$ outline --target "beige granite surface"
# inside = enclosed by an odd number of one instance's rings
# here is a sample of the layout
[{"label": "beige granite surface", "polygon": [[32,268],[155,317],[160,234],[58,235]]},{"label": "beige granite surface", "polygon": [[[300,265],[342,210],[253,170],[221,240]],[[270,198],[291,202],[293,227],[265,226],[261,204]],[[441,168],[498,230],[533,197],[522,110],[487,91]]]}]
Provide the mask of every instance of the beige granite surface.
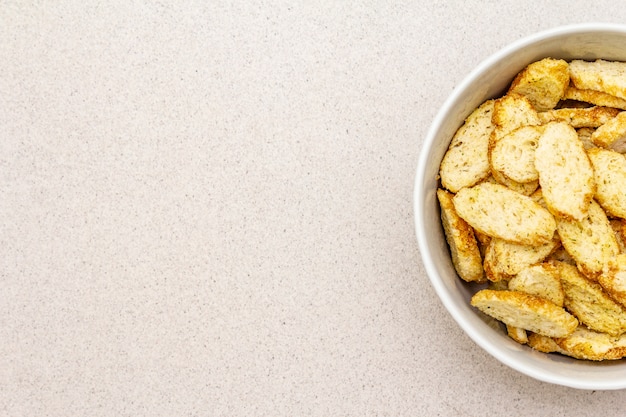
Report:
[{"label": "beige granite surface", "polygon": [[538,382],[498,363],[463,334],[437,299],[423,270],[413,228],[412,191],[416,161],[425,132],[439,105],[477,63],[510,42],[542,29],[575,22],[626,22],[626,9],[619,1],[524,2],[520,1],[367,2],[211,1],[6,1],[0,3],[0,416],[566,416],[624,416],[626,391],[598,392],[580,391]]}]

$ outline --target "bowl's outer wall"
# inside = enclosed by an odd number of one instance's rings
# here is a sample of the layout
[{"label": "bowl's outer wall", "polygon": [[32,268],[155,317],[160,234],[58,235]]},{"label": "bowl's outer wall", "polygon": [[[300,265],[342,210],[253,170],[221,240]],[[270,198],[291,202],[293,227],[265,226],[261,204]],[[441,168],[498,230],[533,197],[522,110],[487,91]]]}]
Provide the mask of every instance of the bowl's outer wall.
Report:
[{"label": "bowl's outer wall", "polygon": [[414,199],[418,242],[425,268],[434,287],[449,312],[469,336],[478,344],[503,363],[525,374],[540,380],[581,389],[617,389],[626,388],[626,361],[594,363],[536,352],[511,340],[507,337],[498,324],[472,309],[468,302],[476,288],[463,283],[454,271],[439,218],[439,208],[436,200],[437,178],[439,165],[454,133],[473,109],[486,100],[503,95],[515,75],[528,64],[545,57],[592,60],[599,59],[626,61],[626,26],[616,25],[588,24],[558,28],[523,39],[488,58],[462,82],[444,104],[433,123],[421,151],[417,170]]}]

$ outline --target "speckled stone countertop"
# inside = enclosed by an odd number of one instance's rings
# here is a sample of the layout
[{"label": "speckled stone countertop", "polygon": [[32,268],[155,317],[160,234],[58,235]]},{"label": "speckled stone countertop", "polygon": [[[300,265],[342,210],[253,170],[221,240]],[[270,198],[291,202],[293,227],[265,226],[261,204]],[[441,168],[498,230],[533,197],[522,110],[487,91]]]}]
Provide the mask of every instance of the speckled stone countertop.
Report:
[{"label": "speckled stone countertop", "polygon": [[507,44],[533,32],[572,22],[626,22],[626,9],[614,1],[531,2],[508,1],[380,2],[206,2],[78,1],[64,0],[52,3],[8,1],[0,9],[0,416],[503,416],[622,416],[626,393],[581,391],[539,382],[505,367],[479,348],[458,328],[434,293],[425,274],[415,240],[412,199],[415,166],[425,132],[441,103],[476,64]]}]

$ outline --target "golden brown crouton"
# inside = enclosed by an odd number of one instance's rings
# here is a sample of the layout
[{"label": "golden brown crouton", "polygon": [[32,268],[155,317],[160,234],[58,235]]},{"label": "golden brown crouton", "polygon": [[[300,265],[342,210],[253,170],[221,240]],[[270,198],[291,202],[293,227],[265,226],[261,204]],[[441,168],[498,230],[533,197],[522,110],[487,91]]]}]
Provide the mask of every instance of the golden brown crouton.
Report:
[{"label": "golden brown crouton", "polygon": [[587,215],[588,206],[595,192],[595,185],[592,167],[584,148],[575,130],[564,122],[551,122],[546,125],[543,133],[539,138],[535,158],[535,166],[539,175],[539,181],[545,201],[550,211],[556,215],[579,220]]},{"label": "golden brown crouton", "polygon": [[602,274],[598,276],[598,281],[606,293],[623,306],[626,307],[626,253],[623,253],[610,260],[604,269]]},{"label": "golden brown crouton", "polygon": [[595,145],[621,153],[626,152],[626,112],[621,112],[613,118],[597,128],[592,134],[590,138]]},{"label": "golden brown crouton", "polygon": [[473,187],[461,189],[455,196],[453,201],[458,215],[466,221],[475,229],[490,236],[499,238],[522,244],[533,245],[548,243],[553,237],[557,226],[554,217],[545,209],[528,197],[515,192],[501,185],[487,182],[483,182]]},{"label": "golden brown crouton", "polygon": [[563,306],[564,300],[564,292],[560,281],[558,268],[550,263],[540,263],[522,269],[518,274],[509,281],[508,287],[509,289],[523,292],[544,298],[559,306]]},{"label": "golden brown crouton", "polygon": [[596,187],[595,199],[609,215],[626,219],[626,156],[614,151],[598,148],[594,148],[587,151],[590,160],[593,168]]},{"label": "golden brown crouton", "polygon": [[626,312],[623,307],[608,296],[599,284],[590,280],[580,273],[576,267],[563,263],[555,263],[560,272],[560,277],[565,296],[564,301],[565,308],[573,314],[582,323],[593,330],[606,333],[613,336],[619,336],[626,331]]},{"label": "golden brown crouton", "polygon": [[626,100],[600,91],[585,89],[579,89],[571,85],[569,85],[564,94],[564,99],[576,100],[592,104],[598,106],[617,108],[619,109],[626,110]]},{"label": "golden brown crouton", "polygon": [[455,134],[440,166],[440,173],[441,183],[443,187],[454,193],[464,187],[472,186],[487,177],[490,173],[490,167],[488,157],[489,138],[493,130],[492,117],[494,105],[494,100],[488,100],[471,113]]},{"label": "golden brown crouton", "polygon": [[517,291],[504,290],[498,291],[486,289],[477,292],[471,299],[471,305],[477,308],[484,313],[508,325],[524,329],[550,337],[565,337],[573,332],[578,325],[577,319],[562,308],[549,301],[542,298]]},{"label": "golden brown crouton", "polygon": [[457,272],[462,279],[469,282],[477,282],[484,281],[484,275],[482,265],[482,260],[477,242],[474,235],[473,230],[466,222],[457,215],[452,200],[454,195],[442,189],[437,189],[437,196],[440,204],[442,224],[449,247],[453,264]]},{"label": "golden brown crouton", "polygon": [[615,61],[608,61],[599,59],[592,62],[581,60],[572,60],[569,65],[570,71],[570,78],[573,85],[580,89],[587,89],[599,91],[615,96],[626,99],[626,63]]},{"label": "golden brown crouton", "polygon": [[626,356],[626,334],[619,336],[612,336],[605,333],[594,331],[584,326],[579,326],[572,334],[564,338],[556,338],[555,341],[562,350],[561,353],[579,359],[598,361],[607,360],[615,360],[620,359]]},{"label": "golden brown crouton", "polygon": [[544,124],[553,121],[561,121],[567,123],[576,129],[585,127],[592,128],[596,128],[604,124],[616,116],[620,111],[619,109],[608,107],[595,106],[586,108],[560,108],[538,113],[539,120]]},{"label": "golden brown crouton", "polygon": [[519,93],[527,97],[537,111],[544,111],[554,108],[563,96],[569,83],[569,70],[568,63],[561,59],[545,58],[530,64],[516,76],[511,85],[508,91]]},{"label": "golden brown crouton", "polygon": [[557,229],[563,246],[571,256],[575,259],[579,269],[588,276],[593,277],[600,273],[609,260],[618,254],[619,248],[615,234],[604,211],[595,200],[592,200],[588,212],[588,216],[579,221],[562,218],[557,218]]}]

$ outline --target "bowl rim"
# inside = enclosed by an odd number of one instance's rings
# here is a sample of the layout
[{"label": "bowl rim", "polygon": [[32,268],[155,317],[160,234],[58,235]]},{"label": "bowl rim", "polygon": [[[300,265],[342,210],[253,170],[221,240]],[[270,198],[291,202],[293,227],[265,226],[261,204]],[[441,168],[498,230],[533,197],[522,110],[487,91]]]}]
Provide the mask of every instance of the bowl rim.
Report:
[{"label": "bowl rim", "polygon": [[436,267],[432,261],[432,255],[425,235],[424,212],[425,205],[421,198],[421,191],[426,180],[426,166],[434,145],[436,136],[446,117],[458,99],[477,79],[497,62],[541,40],[574,34],[600,32],[612,32],[626,34],[626,24],[590,22],[558,26],[528,35],[510,43],[484,59],[470,72],[462,80],[454,89],[440,107],[427,132],[418,157],[413,194],[413,202],[415,229],[419,251],[427,275],[435,291],[449,313],[465,333],[478,345],[503,364],[521,373],[541,381],[573,388],[595,390],[616,390],[626,388],[626,374],[622,380],[590,383],[583,380],[576,380],[537,368],[530,369],[509,358],[500,348],[489,341],[479,337],[469,319],[452,298],[440,277]]}]

